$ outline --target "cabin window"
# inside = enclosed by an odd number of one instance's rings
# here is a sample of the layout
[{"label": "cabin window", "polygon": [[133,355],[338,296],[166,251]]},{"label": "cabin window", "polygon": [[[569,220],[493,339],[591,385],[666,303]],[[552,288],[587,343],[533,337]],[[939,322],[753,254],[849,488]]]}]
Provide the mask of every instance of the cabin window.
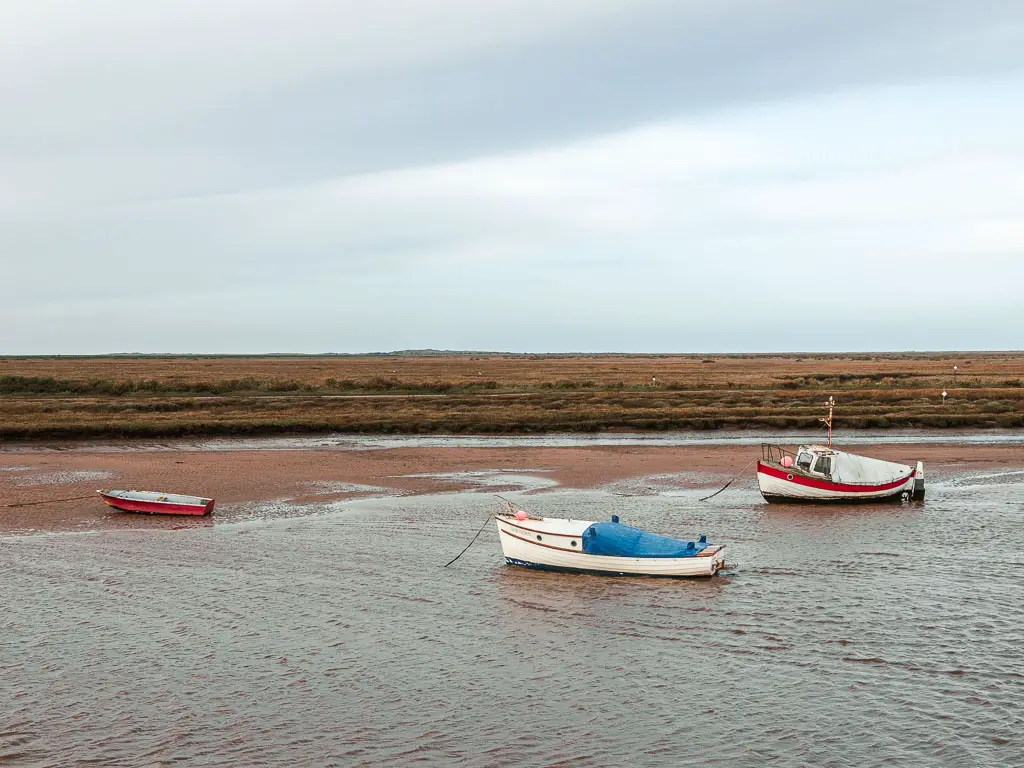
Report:
[{"label": "cabin window", "polygon": [[796,464],[798,468],[808,472],[811,466],[812,458],[811,454],[807,453],[798,453]]},{"label": "cabin window", "polygon": [[819,474],[826,475],[830,475],[831,469],[831,457],[825,456],[819,456],[814,471]]}]

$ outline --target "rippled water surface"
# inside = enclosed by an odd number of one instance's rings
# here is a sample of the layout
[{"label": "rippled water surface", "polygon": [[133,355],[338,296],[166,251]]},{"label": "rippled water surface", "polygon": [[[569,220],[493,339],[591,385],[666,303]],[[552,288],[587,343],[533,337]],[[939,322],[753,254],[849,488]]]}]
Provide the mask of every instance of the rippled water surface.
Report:
[{"label": "rippled water surface", "polygon": [[392,765],[408,764],[613,766],[618,765],[1020,765],[1022,756],[1024,473],[988,471],[932,479],[924,505],[824,509],[764,505],[749,486],[699,504],[700,492],[682,490],[660,475],[634,497],[625,486],[584,493],[528,485],[518,503],[546,515],[622,520],[660,532],[725,542],[732,568],[714,579],[693,581],[591,577],[533,572],[503,565],[493,523],[454,566],[440,567],[466,545],[495,505],[486,491],[439,496],[370,499],[325,505],[320,514],[295,520],[225,509],[214,526],[180,530],[10,536],[0,539],[0,759],[15,765]]},{"label": "rippled water surface", "polygon": [[[807,431],[786,430],[777,432],[714,430],[703,432],[622,433],[517,435],[490,436],[486,435],[350,435],[344,434],[304,436],[215,439],[182,439],[160,442],[141,440],[121,440],[111,443],[84,441],[65,443],[46,443],[40,442],[10,443],[0,447],[1,452],[22,453],[45,451],[74,451],[79,450],[117,452],[202,450],[206,451],[339,449],[358,450],[378,450],[400,448],[461,448],[474,447],[497,448],[617,446],[631,445],[649,447],[660,446],[715,445],[751,446],[767,442],[794,444],[820,442],[823,438],[821,430]],[[960,432],[937,430],[859,430],[840,434],[833,441],[836,446],[855,446],[869,444],[923,444],[1024,446],[1024,435],[1018,430],[1007,431],[995,430]]]}]

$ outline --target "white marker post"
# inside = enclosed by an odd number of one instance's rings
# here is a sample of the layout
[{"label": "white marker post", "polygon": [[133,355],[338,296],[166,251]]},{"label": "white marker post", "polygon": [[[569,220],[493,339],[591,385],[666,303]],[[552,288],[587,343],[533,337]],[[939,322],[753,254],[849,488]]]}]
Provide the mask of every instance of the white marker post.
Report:
[{"label": "white marker post", "polygon": [[945,404],[947,395],[947,392],[944,390],[941,394],[941,395],[943,399],[943,405]]}]

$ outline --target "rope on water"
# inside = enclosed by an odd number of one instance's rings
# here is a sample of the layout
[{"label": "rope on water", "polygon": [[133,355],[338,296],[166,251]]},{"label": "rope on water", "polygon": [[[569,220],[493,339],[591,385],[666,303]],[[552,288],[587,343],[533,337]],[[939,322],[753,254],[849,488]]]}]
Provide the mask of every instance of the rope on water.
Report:
[{"label": "rope on water", "polygon": [[758,457],[755,456],[720,489],[714,493],[711,494],[698,500],[702,502],[714,497],[728,488]]},{"label": "rope on water", "polygon": [[492,516],[489,514],[476,534],[466,547],[454,558],[443,566],[446,568],[460,558],[473,544],[482,532]]},{"label": "rope on water", "polygon": [[94,494],[84,495],[85,496],[68,497],[56,499],[51,499],[39,501],[8,504],[0,505],[0,508],[14,508],[61,502],[66,501],[77,500],[89,498],[94,498]]}]

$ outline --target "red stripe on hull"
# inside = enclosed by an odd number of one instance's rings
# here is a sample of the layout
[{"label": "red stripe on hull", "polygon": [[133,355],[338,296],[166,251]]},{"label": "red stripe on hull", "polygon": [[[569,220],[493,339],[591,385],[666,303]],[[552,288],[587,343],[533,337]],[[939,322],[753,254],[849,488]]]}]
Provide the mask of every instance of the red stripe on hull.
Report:
[{"label": "red stripe on hull", "polygon": [[757,472],[788,482],[817,489],[845,493],[871,493],[895,489],[907,483],[914,475],[914,469],[905,477],[888,483],[871,485],[838,483],[810,478],[770,466],[758,461]]},{"label": "red stripe on hull", "polygon": [[191,515],[200,516],[212,513],[214,504],[213,499],[205,505],[195,505],[173,504],[158,502],[150,502],[112,497],[103,495],[103,499],[109,505],[122,511],[152,514],[177,515]]}]

